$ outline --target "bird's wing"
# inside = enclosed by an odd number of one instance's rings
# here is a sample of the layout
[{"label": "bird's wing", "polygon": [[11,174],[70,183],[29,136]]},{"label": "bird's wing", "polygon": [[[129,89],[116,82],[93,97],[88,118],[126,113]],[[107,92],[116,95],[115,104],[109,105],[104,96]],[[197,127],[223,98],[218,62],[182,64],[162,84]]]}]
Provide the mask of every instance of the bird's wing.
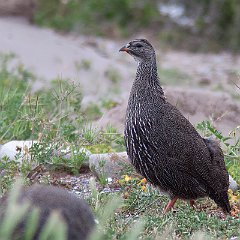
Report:
[{"label": "bird's wing", "polygon": [[203,139],[209,151],[212,163],[212,164],[216,170],[220,171],[221,177],[222,178],[226,180],[222,182],[226,184],[222,187],[225,189],[228,189],[229,185],[229,174],[228,174],[224,160],[224,155],[219,143],[216,141],[212,139],[208,139],[204,138]]},{"label": "bird's wing", "polygon": [[222,176],[224,172],[222,166],[224,163],[222,158],[219,154],[221,165],[213,164],[210,151],[205,142],[192,125],[175,107],[168,103],[161,106],[157,111],[159,112],[159,119],[154,119],[152,123],[154,128],[158,130],[157,132],[153,132],[150,137],[156,148],[159,146],[159,155],[163,154],[166,160],[171,159],[175,159],[175,164],[183,171],[188,172],[200,182],[206,185],[213,191],[217,191],[226,187],[226,177]]}]

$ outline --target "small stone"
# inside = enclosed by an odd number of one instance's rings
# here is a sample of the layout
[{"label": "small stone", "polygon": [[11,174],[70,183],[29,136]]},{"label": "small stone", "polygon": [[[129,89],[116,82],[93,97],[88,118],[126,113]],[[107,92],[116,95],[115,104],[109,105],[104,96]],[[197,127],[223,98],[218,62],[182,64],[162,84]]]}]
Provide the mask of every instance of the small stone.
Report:
[{"label": "small stone", "polygon": [[199,82],[200,85],[210,85],[211,84],[211,80],[209,79],[210,78],[204,77],[200,79]]},{"label": "small stone", "polygon": [[108,183],[111,183],[112,182],[112,178],[110,177],[107,178]]},{"label": "small stone", "polygon": [[126,152],[119,152],[121,153],[117,153],[97,154],[92,154],[89,158],[89,166],[92,171],[100,178],[104,177],[105,179],[110,178],[120,178],[123,170],[126,165],[130,165],[127,154]]}]

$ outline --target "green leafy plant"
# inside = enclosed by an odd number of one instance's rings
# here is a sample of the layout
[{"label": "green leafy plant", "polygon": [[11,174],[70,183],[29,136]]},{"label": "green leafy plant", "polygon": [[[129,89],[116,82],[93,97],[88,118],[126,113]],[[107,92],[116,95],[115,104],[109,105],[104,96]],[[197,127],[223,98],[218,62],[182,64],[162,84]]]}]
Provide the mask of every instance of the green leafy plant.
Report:
[{"label": "green leafy plant", "polygon": [[3,157],[0,162],[0,181],[1,193],[3,193],[12,186],[13,180],[14,182],[14,177],[19,168],[19,164],[18,162],[14,160],[10,161],[7,157]]},{"label": "green leafy plant", "polygon": [[75,62],[75,66],[78,72],[79,71],[83,69],[84,70],[89,70],[91,67],[91,61],[87,59],[83,59],[79,62]]},{"label": "green leafy plant", "polygon": [[105,26],[109,26],[110,21],[112,26],[121,27],[125,27],[131,23],[136,27],[144,26],[157,16],[157,9],[155,1],[135,1],[124,0],[120,2],[115,0],[111,1],[103,0],[71,0],[67,1],[53,0],[55,1],[40,0],[37,5],[37,9],[34,16],[35,23],[45,26],[52,27],[56,29],[68,31],[81,29],[90,32],[95,31],[104,34],[103,30]]},{"label": "green leafy plant", "polygon": [[8,67],[14,58],[14,54],[10,54],[6,55],[0,55],[0,83],[1,87],[0,92],[0,141],[7,139],[18,138],[25,139],[31,136],[31,130],[30,121],[20,121],[25,117],[28,112],[34,112],[32,104],[28,102],[28,97],[27,93],[29,90],[29,85],[35,78],[32,74],[25,69],[23,67],[21,64],[15,65],[14,64],[12,68]]}]

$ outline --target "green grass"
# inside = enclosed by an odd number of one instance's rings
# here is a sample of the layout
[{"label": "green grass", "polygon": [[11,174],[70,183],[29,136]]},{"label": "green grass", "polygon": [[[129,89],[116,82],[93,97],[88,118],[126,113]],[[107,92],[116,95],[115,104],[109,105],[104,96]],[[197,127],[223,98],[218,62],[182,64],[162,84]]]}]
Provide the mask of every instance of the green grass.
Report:
[{"label": "green grass", "polygon": [[[108,97],[106,98],[101,98],[97,101],[93,103],[93,102],[88,104],[86,108],[84,109],[83,113],[86,117],[86,120],[91,121],[97,120],[101,118],[106,110],[109,110],[117,106],[117,102]],[[115,93],[119,93],[119,87],[118,82],[114,83],[110,82],[109,92]]]},{"label": "green grass", "polygon": [[[208,200],[201,200],[197,201],[197,209],[194,210],[188,207],[186,203],[180,201],[176,204],[175,211],[163,215],[162,209],[169,199],[161,194],[154,188],[148,185],[145,190],[141,187],[146,183],[142,183],[141,179],[137,178],[125,177],[119,181],[121,187],[121,191],[117,193],[111,194],[104,193],[97,190],[95,181],[91,178],[90,182],[92,193],[91,197],[86,199],[92,208],[95,215],[98,221],[97,228],[93,233],[91,239],[100,240],[122,239],[120,240],[142,239],[225,239],[234,236],[240,236],[240,231],[239,227],[240,223],[239,219],[227,216],[225,220],[210,214],[210,211],[200,211],[198,206],[204,206],[208,205],[208,209],[215,209],[214,203]],[[7,239],[12,234],[14,227],[27,209],[27,206],[22,206],[16,205],[15,200],[18,192],[15,187],[12,191],[10,201],[10,205],[6,219],[0,227],[0,233],[1,239]],[[58,235],[50,239],[65,239],[62,234],[56,231],[56,224],[54,228],[50,228],[48,234],[56,234]],[[31,228],[35,221],[30,221],[26,228]],[[204,234],[205,238],[199,238]],[[55,219],[54,222],[60,221]],[[10,220],[14,218],[14,221]]]},{"label": "green grass", "polygon": [[78,61],[75,62],[75,67],[77,71],[86,70],[86,71],[91,69],[91,61],[87,59],[82,59],[80,62]]},{"label": "green grass", "polygon": [[134,0],[133,1],[125,0],[120,1],[116,0],[111,1],[103,0],[70,0],[65,2],[58,0],[49,1],[45,0],[39,0],[36,11],[34,15],[34,22],[40,25],[54,28],[58,30],[69,31],[83,31],[90,33],[96,33],[101,35],[105,35],[107,31],[105,29],[113,28],[120,30],[121,28],[124,33],[124,27],[128,27],[130,25],[139,28],[147,24],[157,16],[158,12],[156,8],[156,3],[153,1],[146,2],[142,1],[141,2]]},{"label": "green grass", "polygon": [[[209,237],[221,239],[229,238],[232,236],[239,236],[240,232],[239,228],[240,224],[240,220],[229,216],[225,219],[220,219],[217,215],[211,214],[216,207],[215,203],[207,199],[197,201],[197,210],[190,209],[186,202],[180,201],[176,203],[175,211],[163,215],[162,210],[169,200],[168,197],[161,195],[156,188],[149,186],[143,189],[144,184],[141,183],[141,179],[137,178],[124,178],[120,180],[121,192],[112,196],[112,198],[118,198],[122,196],[124,199],[117,211],[117,214],[112,214],[112,219],[110,218],[104,229],[105,234],[103,239],[128,239],[128,233],[136,222],[143,222],[143,228],[139,233],[142,239],[164,239],[168,238],[173,239],[177,238],[186,239],[190,238],[194,233],[203,232],[208,236],[204,239],[209,239]],[[95,213],[101,220],[101,216],[104,206],[108,206],[109,194],[105,194],[95,191],[94,197],[88,200],[90,204],[94,209]],[[205,210],[199,211],[200,206]],[[207,205],[207,208],[203,207]]]},{"label": "green grass", "polygon": [[[49,90],[43,90],[33,94],[30,92],[31,82],[36,78],[21,65],[9,69],[11,56],[2,56],[0,66],[0,83],[1,87],[0,102],[0,132],[1,142],[6,142],[13,139],[22,139],[39,140],[30,150],[30,158],[23,158],[23,164],[19,165],[18,158],[10,161],[7,157],[0,160],[0,186],[3,193],[10,189],[16,177],[21,176],[26,184],[28,182],[27,175],[35,165],[51,166],[52,173],[57,169],[63,169],[77,175],[81,166],[88,159],[87,154],[79,150],[83,147],[94,153],[119,152],[125,150],[123,137],[113,128],[109,126],[103,131],[99,131],[93,128],[85,113],[81,109],[82,94],[79,87],[61,79],[53,80]],[[94,239],[138,239],[138,234],[144,239],[173,239],[177,238],[188,239],[194,234],[194,239],[198,239],[202,232],[208,236],[204,239],[214,238],[225,239],[234,236],[240,236],[240,223],[239,219],[228,216],[224,220],[219,217],[216,211],[216,205],[208,199],[198,200],[196,210],[190,209],[186,202],[181,201],[177,203],[174,211],[163,215],[162,210],[168,201],[168,197],[161,195],[157,189],[151,186],[146,186],[144,181],[137,177],[131,167],[126,167],[122,173],[130,176],[124,176],[115,183],[120,188],[120,192],[113,194],[98,190],[92,181],[92,195],[86,198],[100,223]],[[205,136],[213,136],[221,142],[224,151],[227,168],[233,177],[240,183],[240,173],[239,154],[240,148],[239,127],[232,132],[230,136],[225,137],[212,126],[210,122],[204,121],[196,127]],[[232,205],[239,208],[240,192],[229,194]],[[52,156],[53,151],[69,152],[72,156],[67,160],[62,157]],[[108,100],[101,102],[107,108],[113,103]],[[107,185],[106,177],[102,176],[101,185]],[[172,77],[180,73],[167,73]],[[134,231],[133,224],[138,229]]]}]

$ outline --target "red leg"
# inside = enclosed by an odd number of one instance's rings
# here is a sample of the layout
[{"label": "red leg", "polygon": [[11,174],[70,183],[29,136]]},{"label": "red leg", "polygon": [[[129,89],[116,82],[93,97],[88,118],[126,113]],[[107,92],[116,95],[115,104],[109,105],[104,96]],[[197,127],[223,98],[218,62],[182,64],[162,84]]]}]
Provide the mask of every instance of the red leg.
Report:
[{"label": "red leg", "polygon": [[175,197],[169,201],[166,207],[165,207],[163,212],[164,214],[170,210],[174,205],[178,198],[179,197]]},{"label": "red leg", "polygon": [[190,207],[194,208],[195,202],[193,199],[190,199],[189,202]]}]

